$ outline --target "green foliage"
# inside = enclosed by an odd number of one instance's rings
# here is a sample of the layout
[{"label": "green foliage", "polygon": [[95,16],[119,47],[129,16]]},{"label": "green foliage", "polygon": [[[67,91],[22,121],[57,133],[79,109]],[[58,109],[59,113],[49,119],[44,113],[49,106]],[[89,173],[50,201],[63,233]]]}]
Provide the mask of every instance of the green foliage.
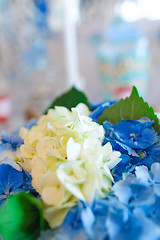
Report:
[{"label": "green foliage", "polygon": [[46,109],[45,114],[47,114],[47,112],[49,109],[53,109],[56,106],[63,106],[69,109],[70,111],[71,109],[71,108],[76,106],[77,104],[82,103],[86,104],[89,108],[90,106],[90,105],[86,96],[83,92],[79,91],[74,87],[72,87],[69,91],[63,94],[59,97],[54,100],[50,106]]},{"label": "green foliage", "polygon": [[14,239],[19,240],[23,239],[24,240],[32,240],[37,239],[40,233],[40,230],[43,229],[43,212],[41,200],[34,197],[30,194],[26,193],[19,193],[9,197],[9,198],[6,203],[3,204],[0,209],[0,236],[5,240],[12,240]]},{"label": "green foliage", "polygon": [[154,120],[154,127],[156,131],[160,134],[160,127],[159,120],[155,114],[153,108],[149,106],[147,102],[144,102],[143,98],[139,96],[138,92],[135,86],[133,86],[133,89],[131,94],[130,97],[124,98],[126,99],[122,99],[117,103],[116,103],[109,108],[106,108],[102,114],[98,119],[98,123],[101,124],[106,120],[114,124],[121,122],[123,118],[124,119],[126,120],[129,119],[135,119],[137,120],[145,116],[152,120]]}]

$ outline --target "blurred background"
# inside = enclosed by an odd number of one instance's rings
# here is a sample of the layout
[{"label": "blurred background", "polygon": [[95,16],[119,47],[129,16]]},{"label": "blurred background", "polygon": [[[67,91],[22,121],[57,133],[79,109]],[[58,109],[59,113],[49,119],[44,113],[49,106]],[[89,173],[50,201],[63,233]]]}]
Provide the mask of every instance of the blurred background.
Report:
[{"label": "blurred background", "polygon": [[159,78],[160,72],[160,0],[42,0],[0,0],[0,131],[3,129],[10,131],[16,130],[20,126],[29,119],[41,115],[45,109],[55,97],[67,90],[73,85],[86,93],[90,101],[103,101],[109,99],[118,99],[129,95],[134,84],[137,87],[141,96],[142,96],[154,107],[156,111],[160,111],[160,82]]}]

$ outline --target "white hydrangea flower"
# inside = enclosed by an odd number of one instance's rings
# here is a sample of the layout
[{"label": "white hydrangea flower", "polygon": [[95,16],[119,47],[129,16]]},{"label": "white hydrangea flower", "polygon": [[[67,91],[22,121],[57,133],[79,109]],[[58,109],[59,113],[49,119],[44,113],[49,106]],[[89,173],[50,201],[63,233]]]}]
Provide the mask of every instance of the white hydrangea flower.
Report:
[{"label": "white hydrangea flower", "polygon": [[32,183],[34,187],[40,194],[44,205],[44,215],[50,226],[55,227],[59,225],[63,220],[70,207],[74,206],[78,200],[92,202],[95,196],[104,197],[111,190],[113,179],[110,171],[120,160],[120,152],[113,152],[110,143],[108,143],[104,146],[101,145],[104,137],[104,131],[103,126],[91,121],[93,120],[87,116],[89,114],[89,110],[85,104],[79,104],[76,108],[72,108],[70,111],[64,107],[55,107],[55,109],[49,109],[48,114],[40,117],[37,126],[34,126],[29,130],[22,128],[20,132],[21,137],[24,139],[24,143],[21,147],[21,157],[19,157],[19,161],[22,167],[27,171],[31,173],[33,179]]}]

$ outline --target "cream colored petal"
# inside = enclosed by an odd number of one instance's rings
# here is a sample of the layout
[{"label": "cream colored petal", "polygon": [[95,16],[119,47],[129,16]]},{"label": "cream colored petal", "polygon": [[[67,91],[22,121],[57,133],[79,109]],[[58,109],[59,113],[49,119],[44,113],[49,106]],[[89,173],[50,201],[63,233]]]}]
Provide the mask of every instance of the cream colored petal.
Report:
[{"label": "cream colored petal", "polygon": [[75,108],[79,113],[79,114],[83,115],[88,116],[90,112],[88,106],[87,105],[83,103],[79,103]]},{"label": "cream colored petal", "polygon": [[69,206],[68,208],[64,208],[56,209],[52,208],[44,210],[44,217],[47,221],[50,227],[51,228],[55,228],[60,226],[63,222],[65,217],[70,209]]},{"label": "cream colored petal", "polygon": [[79,184],[80,183],[84,182],[84,179],[76,180],[76,179],[71,177],[66,174],[62,168],[58,168],[56,172],[57,174],[57,176],[59,180],[67,190],[71,193],[77,198],[83,201],[85,201],[85,199],[81,191]]},{"label": "cream colored petal", "polygon": [[102,147],[101,148],[101,143],[98,139],[92,138],[88,137],[90,138],[85,139],[83,145],[83,154],[96,154],[96,153],[101,151]]},{"label": "cream colored petal", "polygon": [[20,149],[22,156],[22,157],[27,158],[28,158],[32,159],[35,153],[35,150],[27,145],[23,144],[24,145],[21,145]]},{"label": "cream colored petal", "polygon": [[61,184],[65,185],[65,182],[67,182],[75,184],[80,184],[86,181],[87,179],[86,180],[86,175],[87,175],[85,170],[80,169],[82,168],[76,169],[75,169],[71,167],[67,169],[63,168],[61,168],[61,165],[56,171],[58,179],[63,183]]},{"label": "cream colored petal", "polygon": [[52,186],[62,185],[61,184],[61,183],[58,178],[57,179],[56,172],[54,171],[49,170],[44,174],[42,175],[39,181],[39,185],[42,190],[45,186],[49,185]]},{"label": "cream colored petal", "polygon": [[78,159],[79,156],[81,151],[81,146],[80,144],[75,142],[73,139],[74,138],[70,138],[67,143],[66,154],[67,152],[67,159],[70,160],[74,160]]},{"label": "cream colored petal", "polygon": [[19,136],[23,139],[25,138],[27,133],[28,133],[29,130],[27,128],[23,127],[21,127],[19,132]]},{"label": "cream colored petal", "polygon": [[40,139],[37,144],[36,149],[38,156],[45,160],[48,156],[48,152],[52,150],[54,148],[59,147],[59,144],[57,140],[55,139],[57,138],[46,137],[44,137]]},{"label": "cream colored petal", "polygon": [[110,160],[114,160],[113,161],[121,156],[121,153],[118,151],[113,151],[111,155],[110,156]]},{"label": "cream colored petal", "polygon": [[104,165],[105,175],[106,175],[110,178],[113,183],[113,177],[110,171],[110,169],[107,164]]},{"label": "cream colored petal", "polygon": [[107,162],[106,163],[109,169],[112,169],[123,159],[119,158],[114,158],[114,159]]},{"label": "cream colored petal", "polygon": [[65,185],[65,188],[77,198],[82,201],[86,201],[86,200],[84,196],[79,185],[78,184],[74,184],[69,182],[65,182],[64,187]]},{"label": "cream colored petal", "polygon": [[53,126],[54,125],[49,122],[47,125],[50,130],[55,133],[56,133],[56,128]]},{"label": "cream colored petal", "polygon": [[53,228],[60,226],[63,222],[66,215],[70,209],[72,207],[76,205],[77,200],[75,198],[71,198],[71,200],[66,203],[62,205],[53,207],[47,208],[44,209],[44,217],[47,221],[48,222],[50,227]]},{"label": "cream colored petal", "polygon": [[82,192],[87,202],[91,203],[93,200],[95,196],[96,186],[96,179],[95,175],[96,176],[93,171],[91,171],[86,182],[85,184],[84,182],[84,184],[81,190],[82,190]]},{"label": "cream colored petal", "polygon": [[49,185],[46,186],[43,188],[41,196],[43,201],[47,204],[50,205],[54,205],[52,206],[56,205],[62,201],[64,194],[64,189],[58,185],[56,186],[47,186]]},{"label": "cream colored petal", "polygon": [[29,144],[32,144],[33,142],[38,140],[42,138],[43,137],[43,133],[39,127],[35,126],[33,126],[31,130],[28,132],[27,137],[28,138],[25,138]]},{"label": "cream colored petal", "polygon": [[110,159],[110,155],[112,152],[112,147],[110,143],[111,142],[109,142],[105,144],[102,149],[103,154],[105,159],[108,160]]}]

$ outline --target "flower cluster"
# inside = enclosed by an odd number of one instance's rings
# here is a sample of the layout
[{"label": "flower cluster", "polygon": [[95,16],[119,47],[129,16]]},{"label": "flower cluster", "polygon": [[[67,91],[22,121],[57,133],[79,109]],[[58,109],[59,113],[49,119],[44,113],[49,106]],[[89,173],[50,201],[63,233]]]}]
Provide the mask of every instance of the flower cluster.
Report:
[{"label": "flower cluster", "polygon": [[[159,139],[160,127],[154,114],[138,95],[134,89],[131,97],[116,103],[108,101],[101,104],[91,104],[91,113],[86,105],[81,103],[73,108],[69,108],[75,103],[68,104],[67,108],[53,104],[47,114],[40,117],[38,121],[33,121],[24,126],[19,130],[10,135],[3,133],[1,137],[0,152],[0,238],[7,240],[14,239],[22,239],[57,240],[100,239],[117,240],[121,239],[126,240],[160,240],[160,144]],[[60,105],[67,98],[78,94],[77,102],[80,98],[84,103],[86,99],[84,95],[73,88],[67,95],[63,95],[55,101]],[[128,114],[129,108],[125,111],[123,106],[130,106],[134,99],[138,105],[141,113],[137,118],[137,109],[133,105],[131,114],[135,119],[124,120]],[[108,118],[108,109],[112,116]],[[115,115],[114,108],[119,111]],[[96,122],[103,123],[103,127]],[[147,117],[142,117],[145,112]],[[8,225],[10,230],[5,230]],[[105,120],[111,118],[111,122]]]},{"label": "flower cluster", "polygon": [[24,169],[31,174],[32,178],[33,178],[32,183],[37,192],[39,193],[44,204],[44,215],[51,227],[54,227],[60,225],[69,209],[79,200],[86,202],[92,202],[96,195],[102,198],[104,198],[111,190],[113,179],[110,171],[116,164],[120,162],[120,152],[116,151],[113,152],[110,142],[102,146],[102,141],[104,137],[104,131],[103,127],[93,121],[88,117],[89,111],[86,105],[80,104],[78,106],[70,111],[64,107],[56,107],[50,110],[47,115],[43,115],[38,121],[37,125],[28,130],[26,128],[22,128],[20,132],[21,137],[24,139],[24,144],[20,146],[21,154],[21,158],[19,158],[19,162]]},{"label": "flower cluster", "polygon": [[118,182],[113,186],[113,192],[110,193],[107,198],[99,200],[95,200],[92,205],[86,204],[79,202],[78,205],[70,210],[64,222],[56,231],[50,230],[41,233],[39,240],[43,240],[47,239],[50,240],[57,239],[59,240],[64,238],[68,240],[70,239],[74,240],[83,239],[101,239],[99,240],[108,239],[115,240],[119,239],[128,240],[128,239],[135,240],[158,240],[160,237],[160,211],[159,207],[160,201],[160,163],[154,163],[151,167],[151,171],[148,171],[148,168],[144,166],[136,167],[135,175],[129,173],[125,175],[125,179]]},{"label": "flower cluster", "polygon": [[4,161],[5,163],[0,164],[0,205],[8,198],[12,195],[16,193],[25,191],[26,192],[30,192],[34,194],[34,195],[38,195],[37,194],[31,183],[32,179],[30,174],[26,173],[21,167],[12,160],[10,159],[4,159]]},{"label": "flower cluster", "polygon": [[135,167],[140,165],[144,165],[150,168],[153,162],[160,162],[160,145],[159,141],[158,134],[152,126],[154,122],[146,118],[142,118],[141,120],[122,120],[122,122],[113,125],[106,121],[103,124],[104,128],[106,131],[104,140],[104,144],[110,142],[114,150],[120,151],[122,154],[122,160],[113,170],[116,181],[122,178],[122,174],[129,171],[134,171]]}]

